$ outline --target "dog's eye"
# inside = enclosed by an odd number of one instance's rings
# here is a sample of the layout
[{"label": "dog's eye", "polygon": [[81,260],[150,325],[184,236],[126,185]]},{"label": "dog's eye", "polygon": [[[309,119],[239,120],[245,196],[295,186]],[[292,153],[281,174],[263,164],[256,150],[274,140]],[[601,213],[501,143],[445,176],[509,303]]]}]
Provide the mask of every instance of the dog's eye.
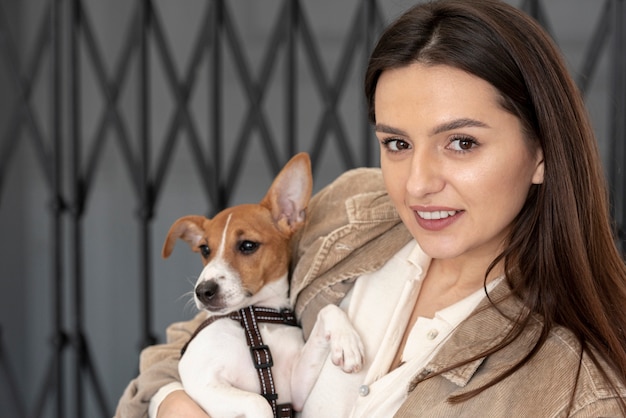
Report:
[{"label": "dog's eye", "polygon": [[258,249],[259,245],[260,244],[252,241],[249,241],[245,240],[247,241],[242,241],[239,246],[239,251],[244,254],[248,255],[253,253]]},{"label": "dog's eye", "polygon": [[198,247],[201,254],[204,258],[208,258],[210,254],[210,249],[208,246],[208,245],[203,244]]}]

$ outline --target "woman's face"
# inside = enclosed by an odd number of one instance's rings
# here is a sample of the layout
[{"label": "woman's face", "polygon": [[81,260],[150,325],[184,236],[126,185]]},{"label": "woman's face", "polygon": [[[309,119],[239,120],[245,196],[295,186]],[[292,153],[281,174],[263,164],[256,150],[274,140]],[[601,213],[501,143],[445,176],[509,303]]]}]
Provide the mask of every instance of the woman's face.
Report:
[{"label": "woman's face", "polygon": [[505,110],[499,103],[497,90],[486,81],[458,69],[442,65],[428,66],[418,63],[383,72],[378,82],[375,97],[376,133],[381,145],[381,165],[386,187],[403,221],[428,256],[439,259],[454,259],[460,257],[477,257],[491,261],[501,249],[512,223],[524,204],[531,184],[543,182],[543,156],[541,150],[525,139],[519,119]]}]

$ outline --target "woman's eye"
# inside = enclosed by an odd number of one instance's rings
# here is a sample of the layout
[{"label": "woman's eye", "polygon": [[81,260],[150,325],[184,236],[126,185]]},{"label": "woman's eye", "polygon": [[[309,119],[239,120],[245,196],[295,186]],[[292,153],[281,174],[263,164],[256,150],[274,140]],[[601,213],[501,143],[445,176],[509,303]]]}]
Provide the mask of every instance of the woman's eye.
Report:
[{"label": "woman's eye", "polygon": [[398,152],[410,149],[410,144],[404,140],[392,138],[390,138],[382,141],[382,145],[388,150],[392,152]]},{"label": "woman's eye", "polygon": [[476,141],[472,138],[468,137],[459,137],[451,139],[450,143],[447,147],[455,151],[463,152],[465,151],[469,151],[477,145],[478,145]]}]

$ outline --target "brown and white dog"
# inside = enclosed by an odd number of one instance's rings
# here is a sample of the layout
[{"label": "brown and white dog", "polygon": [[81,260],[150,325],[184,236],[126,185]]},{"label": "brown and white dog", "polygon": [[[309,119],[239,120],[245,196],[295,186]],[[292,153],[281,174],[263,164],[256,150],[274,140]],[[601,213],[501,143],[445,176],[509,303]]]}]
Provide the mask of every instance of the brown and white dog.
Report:
[{"label": "brown and white dog", "polygon": [[[170,227],[162,252],[164,259],[170,255],[177,239],[185,240],[194,252],[200,253],[204,267],[197,280],[194,290],[194,299],[198,308],[208,311],[208,316],[227,314],[248,306],[261,306],[279,310],[290,307],[288,297],[289,285],[288,276],[292,236],[304,223],[312,188],[311,161],[306,153],[300,153],[292,158],[280,172],[259,204],[248,204],[227,208],[210,219],[193,215],[180,218]],[[251,359],[244,331],[239,323],[224,317],[201,330],[189,344],[179,363],[179,370],[184,390],[212,417],[273,417],[273,409],[262,395],[258,375]],[[275,324],[259,324],[263,342],[270,347],[273,359],[272,374],[279,403],[292,403],[294,410],[300,410],[315,382],[322,365],[330,352],[333,362],[347,372],[360,371],[363,357],[363,346],[343,310],[334,305],[329,305],[320,311],[310,338],[305,345],[300,327]]]}]

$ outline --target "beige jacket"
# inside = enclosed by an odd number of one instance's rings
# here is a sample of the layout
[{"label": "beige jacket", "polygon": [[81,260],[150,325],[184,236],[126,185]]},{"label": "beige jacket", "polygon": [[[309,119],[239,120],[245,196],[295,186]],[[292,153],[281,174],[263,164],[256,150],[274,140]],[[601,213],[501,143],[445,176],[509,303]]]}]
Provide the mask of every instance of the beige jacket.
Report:
[{"label": "beige jacket", "polygon": [[[398,417],[564,417],[571,397],[579,355],[579,345],[571,333],[564,329],[555,329],[539,354],[523,368],[497,385],[460,404],[452,404],[447,401],[449,397],[476,389],[521,358],[539,327],[539,321],[505,349],[463,367],[430,379],[422,379],[459,360],[470,357],[497,343],[512,325],[507,318],[513,317],[522,307],[516,299],[509,298],[499,306],[505,317],[485,300],[473,315],[460,325],[421,374],[416,377],[406,401],[398,412]],[[356,169],[346,173],[317,194],[311,201],[308,223],[301,232],[294,254],[296,262],[292,280],[292,299],[306,336],[310,331],[318,309],[328,303],[339,303],[359,275],[377,270],[411,239],[388,198],[378,169]],[[167,331],[167,343],[147,348],[140,355],[140,375],[129,384],[119,402],[115,418],[146,417],[150,399],[161,386],[178,379],[177,364],[180,349],[201,321],[197,316],[193,321],[172,324]],[[578,417],[599,417],[622,416],[615,398],[592,362],[584,355],[581,376],[569,416]],[[493,291],[493,296],[497,298],[509,292],[504,282]],[[622,387],[619,395],[626,398],[626,388]]]}]

